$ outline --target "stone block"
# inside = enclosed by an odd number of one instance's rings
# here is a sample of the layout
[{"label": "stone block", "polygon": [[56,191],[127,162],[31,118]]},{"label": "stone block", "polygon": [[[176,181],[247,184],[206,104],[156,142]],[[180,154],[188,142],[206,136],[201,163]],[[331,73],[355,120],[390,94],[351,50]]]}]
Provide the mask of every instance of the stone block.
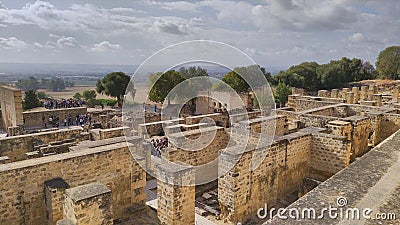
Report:
[{"label": "stone block", "polygon": [[61,178],[53,178],[55,179],[45,181],[44,184],[45,199],[47,220],[49,225],[53,225],[57,223],[57,221],[62,219],[63,217],[63,212],[64,194],[65,190],[69,188],[70,187],[68,183]]},{"label": "stone block", "polygon": [[107,188],[104,184],[98,183],[92,183],[90,184],[84,185],[68,189],[65,191],[64,212],[64,218],[72,222],[72,224],[81,225],[109,225],[113,224],[113,220],[112,209],[111,205],[112,201],[111,190]]}]

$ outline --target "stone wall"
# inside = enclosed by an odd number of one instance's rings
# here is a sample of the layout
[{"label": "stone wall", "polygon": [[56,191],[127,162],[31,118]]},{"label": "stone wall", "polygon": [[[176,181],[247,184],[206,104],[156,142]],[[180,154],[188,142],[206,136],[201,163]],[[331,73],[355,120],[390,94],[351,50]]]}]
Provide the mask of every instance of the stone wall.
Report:
[{"label": "stone wall", "polygon": [[94,129],[90,130],[91,139],[94,140],[100,140],[118,137],[124,136],[125,135],[125,131],[129,128],[127,127],[118,127],[118,128],[100,129]]},{"label": "stone wall", "polygon": [[113,225],[112,205],[111,207],[112,199],[112,194],[110,189],[109,189],[103,184],[97,182],[68,189],[65,191],[64,212],[64,217],[65,222],[69,222],[73,224],[86,225],[98,224],[105,225]]},{"label": "stone wall", "polygon": [[8,156],[11,162],[19,161],[27,158],[26,153],[34,151],[34,146],[46,145],[52,142],[61,141],[67,139],[76,139],[76,142],[89,139],[89,135],[85,135],[83,132],[83,128],[79,127],[70,127],[72,128],[61,130],[53,131],[37,133],[18,136],[4,138],[0,139],[0,156]]},{"label": "stone wall", "polygon": [[350,163],[351,144],[345,137],[322,133],[313,134],[310,156],[310,171],[309,176],[314,179],[323,181],[341,170],[349,165]]},{"label": "stone wall", "polygon": [[44,125],[43,122],[43,118],[44,118],[47,125],[49,124],[49,117],[51,116],[55,117],[59,117],[60,121],[64,121],[64,118],[71,116],[74,123],[75,125],[76,116],[82,114],[86,114],[87,112],[87,108],[85,107],[79,107],[75,108],[71,108],[55,109],[50,110],[46,109],[35,111],[31,111],[25,112],[23,113],[24,125],[26,127],[41,127]]},{"label": "stone wall", "polygon": [[239,124],[243,129],[248,128],[253,132],[258,133],[262,133],[267,135],[271,135],[282,136],[288,133],[288,129],[287,118],[286,116],[278,115],[279,116],[259,117],[252,119],[239,122]]},{"label": "stone wall", "polygon": [[302,133],[296,133],[285,136],[278,140],[269,148],[264,149],[266,156],[259,167],[252,171],[249,170],[253,155],[254,150],[245,152],[236,163],[237,156],[234,150],[230,151],[224,151],[219,158],[219,165],[221,170],[230,170],[218,179],[218,194],[221,210],[221,216],[234,224],[240,222],[244,224],[246,220],[257,214],[257,210],[266,204],[271,205],[280,197],[293,191],[297,190],[308,173],[309,167],[309,156],[312,138],[310,134]]},{"label": "stone wall", "polygon": [[[144,190],[146,177],[146,174],[136,162],[130,153],[125,143],[119,143],[98,147],[89,148],[62,154],[17,162],[0,165],[0,180],[8,182],[0,182],[1,200],[4,204],[0,204],[0,224],[47,224],[44,188],[45,181],[60,177],[66,181],[71,187],[75,187],[94,182],[100,182],[106,185],[112,192],[112,210],[114,220],[120,220],[130,216],[129,210],[144,206],[146,198]],[[140,147],[141,139],[137,139],[135,146]]]},{"label": "stone wall", "polygon": [[6,86],[1,86],[0,89],[0,100],[1,110],[4,127],[5,128],[11,127],[15,127],[23,125],[23,118],[22,114],[23,110],[22,99],[22,94],[21,90]]},{"label": "stone wall", "polygon": [[288,101],[287,106],[296,110],[296,111],[300,111],[305,110],[327,106],[334,104],[344,103],[346,101],[343,99],[330,98],[318,97],[306,96],[294,95],[290,95],[288,99]]},{"label": "stone wall", "polygon": [[[158,204],[157,213],[160,220],[161,224],[176,225],[195,225],[195,195],[194,176],[193,170],[186,168],[175,168],[173,164],[157,165],[157,172],[159,177],[168,178],[166,179],[158,179],[157,184],[157,188]],[[172,180],[177,183],[171,183]]]},{"label": "stone wall", "polygon": [[368,150],[369,149],[368,144],[369,139],[371,131],[371,122],[368,117],[352,116],[354,117],[350,117],[343,119],[350,122],[351,122],[352,128],[351,133],[351,137],[347,139],[351,141],[351,148],[352,148],[351,152],[352,154],[351,159],[353,160],[357,157],[359,157],[365,154]]},{"label": "stone wall", "polygon": [[[180,133],[172,134],[169,137],[170,146],[161,152],[162,157],[168,159],[168,161],[175,162],[179,161],[193,166],[197,166],[206,164],[214,160],[218,157],[220,150],[225,148],[229,141],[229,136],[227,132],[223,128],[219,127],[209,127],[199,130],[193,130]],[[207,146],[204,148],[198,150],[199,146]],[[212,136],[215,132],[215,137],[213,138]],[[185,142],[184,138],[188,138]],[[182,146],[185,149],[181,149]]]}]

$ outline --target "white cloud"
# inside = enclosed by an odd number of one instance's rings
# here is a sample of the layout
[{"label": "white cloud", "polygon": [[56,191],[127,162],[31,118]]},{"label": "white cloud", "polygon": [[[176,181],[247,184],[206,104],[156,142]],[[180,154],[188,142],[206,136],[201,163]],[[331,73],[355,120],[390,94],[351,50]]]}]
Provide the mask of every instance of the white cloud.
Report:
[{"label": "white cloud", "polygon": [[0,48],[7,49],[14,49],[19,51],[29,46],[28,45],[26,42],[20,40],[15,37],[3,38],[5,37],[0,37]]},{"label": "white cloud", "polygon": [[61,36],[53,34],[49,34],[49,38],[53,40],[51,40],[47,41],[46,46],[46,47],[51,48],[72,48],[76,46],[77,42],[77,40],[73,37]]},{"label": "white cloud", "polygon": [[177,20],[176,17],[165,17],[153,16],[143,17],[143,11],[121,7],[108,9],[100,8],[90,4],[72,4],[69,9],[59,9],[51,3],[43,1],[37,1],[33,3],[28,3],[20,9],[9,9],[11,10],[0,9],[0,22],[4,24],[15,25],[27,24],[34,25],[46,30],[67,32],[76,31],[83,32],[94,35],[99,32],[106,32],[110,34],[135,33],[141,32],[149,30],[177,34],[186,34],[183,30],[182,24],[186,24],[190,23],[191,18],[179,18],[180,22],[176,24]]},{"label": "white cloud", "polygon": [[348,41],[353,42],[361,42],[365,41],[365,36],[361,33],[356,33],[354,34],[349,37],[348,36]]},{"label": "white cloud", "polygon": [[103,42],[96,44],[91,48],[90,49],[91,52],[113,52],[121,48],[122,47],[118,44],[111,44],[111,43],[107,41],[103,41]]},{"label": "white cloud", "polygon": [[0,9],[7,9],[7,8],[0,0]]},{"label": "white cloud", "polygon": [[174,1],[170,2],[166,1],[165,2],[149,1],[148,4],[153,5],[159,6],[164,9],[172,11],[179,10],[177,11],[192,12],[199,12],[200,5],[196,4],[197,3],[192,3],[185,1]]}]

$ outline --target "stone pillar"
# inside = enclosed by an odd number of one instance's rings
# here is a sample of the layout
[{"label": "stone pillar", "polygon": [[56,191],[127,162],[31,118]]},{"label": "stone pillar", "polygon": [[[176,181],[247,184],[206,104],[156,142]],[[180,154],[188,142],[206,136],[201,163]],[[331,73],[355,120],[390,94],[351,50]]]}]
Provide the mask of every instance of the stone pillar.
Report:
[{"label": "stone pillar", "polygon": [[330,94],[328,90],[319,90],[318,93],[318,97],[324,97],[329,98],[330,96]]},{"label": "stone pillar", "polygon": [[399,87],[395,86],[397,87],[394,87],[392,97],[392,101],[397,102],[398,102],[399,94]]},{"label": "stone pillar", "polygon": [[162,161],[166,164],[160,164],[156,166],[158,175],[157,191],[158,199],[158,208],[157,212],[161,224],[176,225],[195,225],[195,189],[194,182],[195,178],[194,171],[190,168],[184,167],[171,163],[165,163],[168,161]]},{"label": "stone pillar", "polygon": [[61,178],[54,178],[56,179],[49,180],[44,182],[45,201],[46,209],[46,213],[49,225],[54,225],[58,222],[56,221],[63,219],[63,212],[64,194],[65,190],[69,188],[69,185]]},{"label": "stone pillar", "polygon": [[360,97],[359,88],[358,87],[354,87],[353,86],[352,91],[354,94],[354,104],[358,103],[359,99],[360,101]]},{"label": "stone pillar", "polygon": [[339,96],[339,90],[337,89],[332,89],[331,92],[331,98],[338,98]]},{"label": "stone pillar", "polygon": [[362,101],[367,101],[368,99],[368,87],[366,86],[361,86],[360,99]]},{"label": "stone pillar", "polygon": [[113,225],[112,204],[112,200],[111,191],[104,184],[98,183],[93,183],[84,185],[65,190],[64,213],[64,220],[70,221],[70,224],[83,225],[99,224],[106,225]]},{"label": "stone pillar", "polygon": [[373,97],[373,101],[377,102],[376,103],[376,106],[380,107],[381,105],[382,107],[382,94],[374,94]]},{"label": "stone pillar", "polygon": [[368,100],[371,100],[369,101],[373,100],[374,97],[373,96],[378,93],[377,88],[377,86],[375,85],[370,85],[368,91]]},{"label": "stone pillar", "polygon": [[353,104],[354,102],[354,93],[352,92],[348,92],[347,91],[346,96],[345,100],[346,98],[346,103],[349,104]]},{"label": "stone pillar", "polygon": [[291,94],[294,95],[296,94],[296,88],[295,87],[291,87],[290,90],[291,90]]},{"label": "stone pillar", "polygon": [[349,91],[350,93],[350,89],[348,88],[344,88],[342,89],[341,98],[346,99],[346,96]]}]

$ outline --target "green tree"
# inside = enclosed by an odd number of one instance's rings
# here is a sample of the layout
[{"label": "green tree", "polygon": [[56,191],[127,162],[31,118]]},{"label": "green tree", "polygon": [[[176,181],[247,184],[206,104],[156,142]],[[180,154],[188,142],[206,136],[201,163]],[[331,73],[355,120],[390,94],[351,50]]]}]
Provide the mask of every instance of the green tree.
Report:
[{"label": "green tree", "polygon": [[[182,97],[187,96],[196,96],[196,94],[200,91],[206,90],[211,88],[212,84],[209,79],[208,80],[209,75],[206,69],[199,67],[191,67],[187,68],[182,66],[179,70],[179,74],[182,78],[186,80],[188,87],[182,95]],[[206,79],[200,79],[194,80],[190,78],[195,78],[197,77],[203,77]],[[195,98],[190,101],[190,102],[193,106],[195,103]],[[181,96],[177,96],[178,99]]]},{"label": "green tree", "polygon": [[[98,81],[96,85],[96,91],[99,93],[107,95],[113,97],[117,98],[119,108],[120,107],[122,106],[122,100],[127,88],[130,81],[130,77],[124,73],[122,72],[112,72],[114,73],[107,74],[103,79],[99,80]],[[132,95],[134,95],[134,89],[132,93]]]},{"label": "green tree", "polygon": [[39,99],[46,99],[48,96],[43,92],[38,92],[37,95]]},{"label": "green tree", "polygon": [[39,83],[35,77],[32,76],[27,79],[21,79],[17,81],[16,86],[22,90],[25,91],[31,90],[36,91],[39,89]]},{"label": "green tree", "polygon": [[399,79],[400,75],[400,46],[393,46],[387,48],[379,54],[378,59],[377,57],[376,68],[378,73],[381,78],[394,79]]},{"label": "green tree", "polygon": [[82,97],[87,101],[94,99],[96,99],[96,97],[97,95],[95,90],[87,90],[83,92]]},{"label": "green tree", "polygon": [[275,93],[274,91],[275,102],[280,105],[280,107],[284,106],[287,102],[288,101],[288,97],[291,93],[291,91],[289,87],[284,83],[279,83],[276,88]]},{"label": "green tree", "polygon": [[164,102],[168,95],[168,105],[172,99],[170,98],[174,98],[178,96],[173,96],[169,95],[169,94],[174,87],[180,83],[184,81],[184,78],[180,76],[179,72],[178,72],[174,70],[171,70],[164,73],[159,72],[154,74],[150,74],[149,78],[151,89],[148,96],[151,101],[156,102]]},{"label": "green tree", "polygon": [[234,70],[226,74],[222,79],[222,81],[226,83],[228,85],[234,90],[239,93],[247,93],[250,89],[250,87],[248,83]]},{"label": "green tree", "polygon": [[265,68],[258,65],[259,68],[264,75],[267,80],[270,84],[271,85],[276,85],[275,80],[274,80],[272,75],[269,71],[268,73]]},{"label": "green tree", "polygon": [[48,91],[59,92],[65,89],[66,88],[64,80],[60,78],[54,78],[50,80],[47,80],[46,83],[46,88]]},{"label": "green tree", "polygon": [[33,90],[29,90],[25,92],[25,96],[23,102],[23,108],[26,110],[35,108],[40,106],[41,105],[37,95],[35,91]]},{"label": "green tree", "polygon": [[83,98],[82,94],[78,92],[77,92],[73,95],[73,99],[78,100]]},{"label": "green tree", "polygon": [[185,67],[181,67],[179,70],[179,72],[180,76],[184,79],[189,79],[194,77],[209,76],[209,75],[206,69],[199,67],[191,67],[187,68]]}]

